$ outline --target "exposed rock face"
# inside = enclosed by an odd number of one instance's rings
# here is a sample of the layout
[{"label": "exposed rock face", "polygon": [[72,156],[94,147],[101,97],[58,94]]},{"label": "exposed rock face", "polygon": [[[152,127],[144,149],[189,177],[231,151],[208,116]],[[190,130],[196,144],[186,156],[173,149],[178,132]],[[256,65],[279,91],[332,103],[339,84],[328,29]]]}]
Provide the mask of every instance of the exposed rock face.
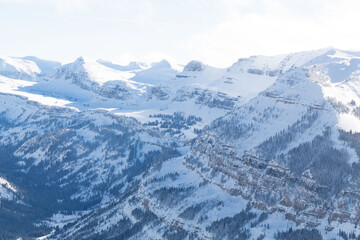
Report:
[{"label": "exposed rock face", "polygon": [[176,97],[175,95],[174,101],[183,102],[188,100],[191,99],[195,100],[195,103],[200,104],[207,106],[211,108],[216,108],[229,110],[234,109],[237,104],[241,102],[240,97],[238,98],[230,97],[220,92],[214,92],[204,89],[197,88],[193,89],[189,88],[182,88],[176,92]]},{"label": "exposed rock face", "polygon": [[[240,196],[251,201],[256,208],[263,210],[272,212],[277,211],[283,211],[287,212],[286,218],[299,224],[304,224],[310,227],[319,226],[325,219],[328,221],[350,222],[356,225],[359,221],[358,207],[356,203],[360,202],[360,196],[356,194],[347,192],[347,187],[337,194],[335,200],[329,195],[330,187],[321,185],[314,179],[308,171],[304,172],[301,176],[295,176],[290,169],[274,161],[267,162],[250,153],[246,153],[242,156],[238,155],[236,148],[228,144],[224,144],[221,140],[214,138],[214,134],[204,133],[202,137],[196,140],[192,148],[192,152],[186,160],[186,165],[191,169],[198,172],[206,181],[210,181],[235,196]],[[221,179],[227,179],[224,183]]]},{"label": "exposed rock face", "polygon": [[[276,57],[254,57],[240,60],[229,69],[203,68],[202,63],[191,63],[182,77],[176,77],[176,72],[165,60],[143,72],[137,77],[97,63],[90,66],[82,57],[72,64],[60,67],[49,78],[57,83],[66,81],[84,95],[97,96],[87,102],[106,103],[108,107],[116,107],[122,103],[127,103],[114,110],[95,108],[83,108],[76,102],[71,106],[55,107],[28,100],[25,95],[16,97],[16,85],[5,85],[12,91],[0,94],[0,221],[5,223],[0,229],[0,235],[10,238],[25,237],[39,237],[49,234],[51,239],[274,239],[331,239],[339,237],[355,239],[359,233],[357,229],[360,219],[360,106],[360,91],[358,61],[359,54],[324,50]],[[231,88],[249,79],[262,83],[270,80],[271,86],[252,97],[244,98]],[[20,224],[25,229],[20,233],[13,230]],[[1,86],[12,81],[0,79]],[[255,87],[250,84],[244,84],[244,88]],[[101,69],[106,76],[98,74]],[[207,81],[216,72],[215,78]]]},{"label": "exposed rock face", "polygon": [[192,60],[194,61],[190,61],[184,68],[184,71],[191,72],[191,71],[196,72],[200,72],[204,70],[206,66],[201,62],[200,61]]},{"label": "exposed rock face", "polygon": [[[256,208],[272,212],[285,212],[286,219],[293,221],[298,225],[313,227],[321,225],[325,220],[329,222],[348,222],[355,225],[359,223],[358,205],[360,199],[356,192],[359,191],[358,177],[354,174],[359,167],[358,155],[354,156],[356,162],[350,162],[349,152],[354,151],[347,148],[344,140],[352,144],[357,141],[357,134],[343,132],[333,125],[338,114],[351,114],[354,107],[350,100],[346,108],[339,103],[334,104],[333,100],[329,101],[320,93],[320,98],[314,99],[307,97],[298,91],[290,94],[285,90],[280,90],[307,86],[313,88],[326,87],[327,83],[322,82],[314,84],[310,81],[293,78],[295,72],[290,71],[277,81],[278,86],[274,85],[272,90],[277,91],[277,94],[266,92],[251,101],[225,117],[216,120],[209,126],[204,129],[202,133],[193,143],[191,152],[186,159],[187,166],[200,174],[206,181],[210,181],[235,196],[240,196],[251,201]],[[286,119],[286,124],[275,130],[273,134],[267,135],[271,130],[280,126],[277,122]],[[287,112],[300,114],[290,121],[291,117],[287,116]],[[306,68],[302,70],[309,76],[313,74],[312,69]],[[315,126],[319,126],[317,134],[314,132]],[[278,87],[283,84],[288,87]]]},{"label": "exposed rock face", "polygon": [[[130,100],[134,98],[134,96],[141,95],[142,91],[138,88],[134,87],[133,88],[129,87],[127,82],[122,81],[119,79],[109,80],[104,82],[98,81],[96,74],[90,72],[87,68],[87,62],[80,56],[74,63],[68,64],[57,68],[53,74],[53,78],[56,80],[65,81],[70,81],[74,84],[83,89],[97,94],[103,97],[111,99],[124,100]],[[101,63],[91,63],[99,65],[94,67],[100,67]]]},{"label": "exposed rock face", "polygon": [[170,98],[171,90],[171,89],[167,87],[155,86],[157,87],[152,87],[148,96],[148,100],[154,100],[152,99],[161,100],[166,100]]}]

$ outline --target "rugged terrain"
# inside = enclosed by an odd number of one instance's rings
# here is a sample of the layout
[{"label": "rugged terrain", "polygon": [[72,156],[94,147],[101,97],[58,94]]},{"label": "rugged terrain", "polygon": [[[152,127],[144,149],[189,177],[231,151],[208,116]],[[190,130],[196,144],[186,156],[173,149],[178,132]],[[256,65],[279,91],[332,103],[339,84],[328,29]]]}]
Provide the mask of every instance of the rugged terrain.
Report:
[{"label": "rugged terrain", "polygon": [[0,237],[6,239],[25,238],[54,239],[359,239],[360,200],[360,53],[329,48],[315,51],[295,53],[271,57],[257,56],[241,59],[228,68],[218,69],[195,60],[182,66],[163,61],[149,65],[134,62],[125,67],[103,60],[93,62],[80,57],[74,62],[65,65],[32,57],[18,58],[0,56]]}]

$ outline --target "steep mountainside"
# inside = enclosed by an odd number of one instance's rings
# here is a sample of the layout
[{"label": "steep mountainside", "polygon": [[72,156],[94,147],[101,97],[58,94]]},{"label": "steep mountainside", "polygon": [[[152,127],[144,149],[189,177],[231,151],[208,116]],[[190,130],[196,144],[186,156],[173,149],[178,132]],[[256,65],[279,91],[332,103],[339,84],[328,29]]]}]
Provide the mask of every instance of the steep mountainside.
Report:
[{"label": "steep mountainside", "polygon": [[[0,221],[4,227],[0,228],[0,236],[4,238],[92,239],[360,239],[358,226],[360,219],[360,53],[331,49],[325,49],[270,57],[258,56],[242,59],[225,69],[218,69],[197,61],[191,61],[182,70],[165,60],[149,66],[134,63],[125,67],[102,60],[93,62],[78,58],[76,62],[56,67],[50,74],[34,71],[19,80],[29,65],[34,69],[42,69],[33,58],[17,64],[18,76],[0,71],[0,111]],[[15,227],[20,224],[24,227],[20,230]]]},{"label": "steep mountainside", "polygon": [[30,80],[36,77],[36,75],[41,73],[41,69],[37,66],[35,62],[24,59],[11,57],[1,56],[0,57],[0,75],[5,76],[17,79],[23,79]]}]

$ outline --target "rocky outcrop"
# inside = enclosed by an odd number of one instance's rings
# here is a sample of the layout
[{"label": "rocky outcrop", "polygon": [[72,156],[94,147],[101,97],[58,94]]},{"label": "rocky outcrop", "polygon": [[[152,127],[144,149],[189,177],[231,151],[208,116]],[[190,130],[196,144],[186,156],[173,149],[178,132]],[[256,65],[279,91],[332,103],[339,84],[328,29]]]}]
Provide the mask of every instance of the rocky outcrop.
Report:
[{"label": "rocky outcrop", "polygon": [[200,61],[192,60],[194,61],[190,61],[184,68],[184,72],[200,72],[204,70],[206,66],[201,62]]}]

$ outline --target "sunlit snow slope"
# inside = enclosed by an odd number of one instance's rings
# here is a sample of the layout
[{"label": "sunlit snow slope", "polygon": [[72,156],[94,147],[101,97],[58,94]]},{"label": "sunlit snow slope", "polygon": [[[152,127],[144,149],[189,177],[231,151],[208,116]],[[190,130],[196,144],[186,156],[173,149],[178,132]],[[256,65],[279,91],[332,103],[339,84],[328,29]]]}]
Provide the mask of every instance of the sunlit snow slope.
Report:
[{"label": "sunlit snow slope", "polygon": [[0,57],[0,223],[0,238],[96,239],[333,239],[358,237],[360,216],[360,53],[328,48],[319,50],[275,56],[255,56],[241,59],[227,68],[219,69],[194,60],[183,66],[163,60],[149,65],[135,62],[123,66],[104,60],[92,61],[79,57],[75,62],[62,65],[56,62],[30,57]]}]

